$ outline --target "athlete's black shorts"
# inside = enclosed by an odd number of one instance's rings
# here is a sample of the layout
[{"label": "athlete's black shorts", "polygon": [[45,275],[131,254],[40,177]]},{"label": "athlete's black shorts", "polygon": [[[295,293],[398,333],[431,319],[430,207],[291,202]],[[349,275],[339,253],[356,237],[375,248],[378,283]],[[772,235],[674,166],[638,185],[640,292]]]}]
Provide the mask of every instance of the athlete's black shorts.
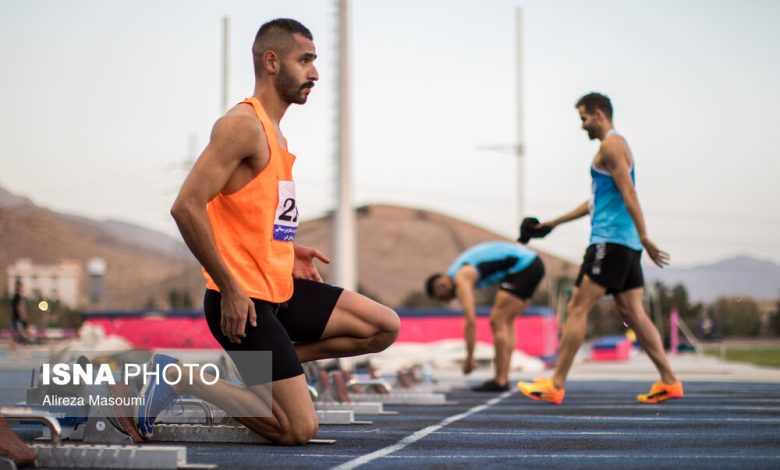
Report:
[{"label": "athlete's black shorts", "polygon": [[212,334],[232,358],[245,384],[249,386],[267,382],[268,372],[259,370],[257,362],[252,360],[252,355],[247,353],[232,355],[232,351],[272,351],[271,380],[276,381],[301,375],[303,371],[293,346],[293,342],[313,342],[321,338],[333,310],[343,290],[342,288],[319,282],[295,279],[293,296],[286,302],[278,304],[252,298],[257,316],[257,327],[246,324],[246,337],[241,339],[241,344],[232,343],[221,331],[221,294],[217,291],[207,289],[204,299],[205,316]]},{"label": "athlete's black shorts", "polygon": [[599,243],[588,246],[575,285],[581,285],[582,278],[586,275],[595,283],[607,289],[608,294],[618,293],[644,286],[644,280],[641,265],[641,250],[633,250],[623,245],[611,243]]},{"label": "athlete's black shorts", "polygon": [[499,283],[499,289],[508,292],[521,299],[526,300],[532,297],[535,290],[540,283],[545,273],[544,265],[540,257],[537,256],[527,267],[520,271],[509,275]]}]

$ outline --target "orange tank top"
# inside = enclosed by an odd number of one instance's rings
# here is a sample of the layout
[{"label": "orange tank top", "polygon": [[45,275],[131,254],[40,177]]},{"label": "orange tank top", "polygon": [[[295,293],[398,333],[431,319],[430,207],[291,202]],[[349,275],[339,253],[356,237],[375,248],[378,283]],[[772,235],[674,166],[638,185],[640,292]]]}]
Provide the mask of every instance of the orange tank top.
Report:
[{"label": "orange tank top", "polygon": [[[249,183],[238,191],[229,195],[219,194],[208,203],[207,210],[217,247],[223,260],[245,293],[250,297],[276,303],[286,302],[293,294],[293,279],[292,274],[294,259],[293,241],[298,227],[298,215],[292,171],[295,156],[282,147],[275,128],[258,100],[252,96],[241,103],[251,104],[264,130],[270,150],[269,163]],[[216,284],[203,268],[208,289],[219,290]]]}]

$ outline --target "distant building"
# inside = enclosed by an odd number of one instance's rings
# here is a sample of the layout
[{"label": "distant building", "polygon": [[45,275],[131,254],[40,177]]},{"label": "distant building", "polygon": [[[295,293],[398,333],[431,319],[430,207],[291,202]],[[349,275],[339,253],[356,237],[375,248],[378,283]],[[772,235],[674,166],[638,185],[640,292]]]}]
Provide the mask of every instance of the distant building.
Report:
[{"label": "distant building", "polygon": [[57,300],[67,307],[76,308],[79,304],[79,284],[84,271],[80,262],[72,260],[66,260],[54,265],[36,265],[29,259],[20,259],[6,268],[8,292],[13,293],[17,279],[21,280],[25,286],[26,296],[30,299],[42,298],[46,300]]},{"label": "distant building", "polygon": [[88,279],[87,293],[90,305],[94,305],[105,299],[105,277],[107,270],[107,262],[101,258],[91,258],[87,263],[86,267]]}]

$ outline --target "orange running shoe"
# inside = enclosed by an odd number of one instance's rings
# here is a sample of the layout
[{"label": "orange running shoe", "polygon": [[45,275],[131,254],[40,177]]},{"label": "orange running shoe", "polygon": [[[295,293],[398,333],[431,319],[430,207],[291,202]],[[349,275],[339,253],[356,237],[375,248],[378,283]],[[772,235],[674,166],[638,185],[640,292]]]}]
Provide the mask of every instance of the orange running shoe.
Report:
[{"label": "orange running shoe", "polygon": [[641,394],[637,396],[637,400],[642,403],[659,403],[669,399],[682,398],[684,395],[682,382],[678,381],[671,385],[668,385],[659,380],[653,384],[650,391],[646,394]]},{"label": "orange running shoe", "polygon": [[544,400],[554,404],[561,404],[565,395],[565,389],[557,389],[553,384],[551,378],[535,378],[533,382],[518,382],[517,387],[525,396],[534,400]]}]

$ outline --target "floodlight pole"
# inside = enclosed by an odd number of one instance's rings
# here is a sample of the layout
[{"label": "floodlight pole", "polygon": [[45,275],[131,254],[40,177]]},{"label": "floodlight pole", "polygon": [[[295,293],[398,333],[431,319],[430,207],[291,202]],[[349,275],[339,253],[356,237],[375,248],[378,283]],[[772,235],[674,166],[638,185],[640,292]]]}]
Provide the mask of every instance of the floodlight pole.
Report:
[{"label": "floodlight pole", "polygon": [[221,60],[222,64],[221,75],[221,112],[223,113],[227,111],[228,107],[229,69],[229,46],[230,24],[230,19],[227,15],[222,18],[222,51]]},{"label": "floodlight pole", "polygon": [[337,174],[338,186],[337,203],[334,220],[333,235],[333,283],[349,290],[355,291],[357,286],[356,225],[352,198],[350,153],[349,96],[348,6],[348,0],[339,0],[339,104],[337,158]]},{"label": "floodlight pole", "polygon": [[518,217],[517,221],[518,225],[523,219],[525,212],[525,180],[524,176],[525,172],[525,163],[524,152],[525,148],[524,135],[523,88],[523,65],[522,32],[522,8],[516,8],[515,25],[516,44],[515,57],[516,73],[515,71],[516,94],[516,144],[515,153],[517,157],[517,211]]}]

